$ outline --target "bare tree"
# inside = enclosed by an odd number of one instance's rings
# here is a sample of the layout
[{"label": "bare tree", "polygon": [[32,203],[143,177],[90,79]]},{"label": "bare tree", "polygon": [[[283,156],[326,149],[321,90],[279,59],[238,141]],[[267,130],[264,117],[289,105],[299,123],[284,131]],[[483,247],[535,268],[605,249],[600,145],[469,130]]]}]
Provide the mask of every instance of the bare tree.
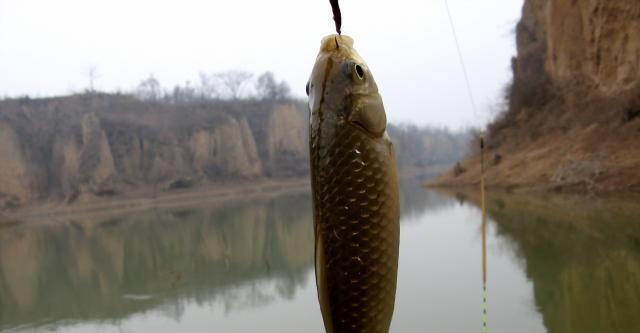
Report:
[{"label": "bare tree", "polygon": [[238,99],[242,93],[242,89],[248,81],[253,75],[249,72],[237,70],[232,70],[215,74],[215,76],[220,82],[226,91],[229,98],[234,99]]},{"label": "bare tree", "polygon": [[204,73],[206,72],[199,72],[200,84],[200,96],[202,100],[213,99],[219,97],[219,90],[217,84],[217,79],[215,75]]},{"label": "bare tree", "polygon": [[286,82],[284,81],[277,83],[272,72],[267,71],[258,77],[255,87],[259,97],[263,99],[278,100],[282,100],[290,97],[290,88]]},{"label": "bare tree", "polygon": [[150,74],[148,78],[140,82],[140,84],[138,85],[136,93],[138,97],[144,100],[150,100],[157,101],[161,96],[162,92],[160,84],[158,80],[151,74]]},{"label": "bare tree", "polygon": [[183,98],[185,102],[191,102],[195,100],[196,92],[196,91],[191,85],[191,83],[188,79],[185,83],[183,90]]},{"label": "bare tree", "polygon": [[97,65],[90,65],[88,70],[89,84],[89,92],[95,92],[95,82],[98,77],[98,69]]},{"label": "bare tree", "polygon": [[189,103],[195,101],[196,91],[191,85],[190,81],[186,81],[184,87],[177,85],[174,88],[172,92],[172,98],[174,103]]}]

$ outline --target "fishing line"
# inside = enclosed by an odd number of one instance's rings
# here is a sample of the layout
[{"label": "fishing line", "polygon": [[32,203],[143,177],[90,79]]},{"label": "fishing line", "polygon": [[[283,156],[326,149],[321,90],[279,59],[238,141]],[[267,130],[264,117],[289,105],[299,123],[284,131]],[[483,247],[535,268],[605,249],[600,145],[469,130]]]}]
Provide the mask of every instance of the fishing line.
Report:
[{"label": "fishing line", "polygon": [[480,136],[481,160],[481,199],[482,221],[482,271],[483,293],[482,316],[483,324],[482,333],[487,333],[487,261],[486,238],[486,229],[487,225],[486,216],[485,189],[484,162],[484,136]]},{"label": "fishing line", "polygon": [[453,35],[459,59],[460,64],[462,68],[463,73],[469,98],[472,108],[472,110],[476,116],[478,115],[476,105],[472,91],[469,78],[462,53],[455,28],[455,27],[447,0],[444,0],[445,5],[450,25]]},{"label": "fishing line", "polygon": [[[486,229],[487,225],[486,216],[485,193],[484,158],[484,137],[480,136],[481,160],[481,179],[480,183],[481,191],[482,229],[482,295],[483,299],[482,304],[482,320],[483,322],[482,333],[487,333],[488,330],[487,325],[488,318],[487,317],[487,268]],[[458,56],[465,80],[466,87],[469,99],[474,115],[478,116],[475,100],[472,91],[469,76],[467,72],[459,41],[457,35],[454,22],[452,18],[451,12],[448,4],[448,0],[444,0],[447,14],[457,51]]]},{"label": "fishing line", "polygon": [[331,7],[332,7],[333,19],[335,23],[336,32],[340,35],[341,35],[341,26],[342,22],[341,13],[339,5],[338,0],[329,0]]}]

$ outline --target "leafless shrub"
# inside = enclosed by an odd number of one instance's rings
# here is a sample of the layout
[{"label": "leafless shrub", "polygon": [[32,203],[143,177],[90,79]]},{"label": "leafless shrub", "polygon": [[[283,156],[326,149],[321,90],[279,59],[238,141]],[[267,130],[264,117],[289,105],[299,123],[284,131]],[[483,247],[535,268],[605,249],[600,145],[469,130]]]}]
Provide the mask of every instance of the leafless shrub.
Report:
[{"label": "leafless shrub", "polygon": [[258,95],[258,98],[272,100],[282,100],[286,99],[290,97],[290,86],[284,81],[277,83],[272,72],[265,72],[257,78],[255,85],[256,90]]},{"label": "leafless shrub", "polygon": [[151,74],[149,77],[141,81],[138,86],[136,90],[136,94],[140,99],[145,100],[155,101],[160,99],[162,92],[160,84],[158,80]]},{"label": "leafless shrub", "polygon": [[453,169],[453,173],[455,177],[457,177],[461,175],[466,172],[466,169],[462,167],[463,166],[459,163],[461,162],[457,162],[454,167]]},{"label": "leafless shrub", "polygon": [[493,158],[493,164],[494,166],[500,164],[502,160],[503,156],[499,154],[495,154]]},{"label": "leafless shrub", "polygon": [[217,85],[216,79],[214,75],[205,73],[206,72],[199,72],[200,86],[200,96],[202,100],[206,100],[215,99],[220,97],[220,90]]},{"label": "leafless shrub", "polygon": [[244,87],[254,74],[245,71],[237,70],[232,70],[215,74],[216,79],[221,83],[221,87],[224,92],[223,96],[232,99],[240,99]]}]

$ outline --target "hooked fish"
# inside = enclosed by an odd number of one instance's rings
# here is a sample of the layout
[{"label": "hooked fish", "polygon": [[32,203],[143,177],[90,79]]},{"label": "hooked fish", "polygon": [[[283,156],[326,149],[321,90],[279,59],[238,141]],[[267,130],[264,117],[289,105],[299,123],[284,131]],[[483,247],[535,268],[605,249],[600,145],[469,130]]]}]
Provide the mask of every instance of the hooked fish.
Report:
[{"label": "hooked fish", "polygon": [[388,332],[394,308],[399,249],[399,188],[394,148],[386,130],[386,115],[378,88],[369,68],[353,47],[353,39],[344,35],[331,35],[324,38],[307,86],[310,115],[310,161],[315,234],[315,265],[318,296],[326,332],[330,333],[359,332]]}]

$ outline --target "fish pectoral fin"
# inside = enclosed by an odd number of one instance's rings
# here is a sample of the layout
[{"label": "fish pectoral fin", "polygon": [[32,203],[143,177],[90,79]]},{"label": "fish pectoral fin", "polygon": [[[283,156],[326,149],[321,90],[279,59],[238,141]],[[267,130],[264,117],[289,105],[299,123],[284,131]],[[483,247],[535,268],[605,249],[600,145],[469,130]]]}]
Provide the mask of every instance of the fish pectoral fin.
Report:
[{"label": "fish pectoral fin", "polygon": [[315,247],[315,260],[316,282],[319,302],[325,327],[325,331],[328,333],[333,333],[334,331],[327,283],[326,272],[326,259],[324,253],[323,241],[318,228],[316,228]]},{"label": "fish pectoral fin", "polygon": [[385,131],[387,120],[381,96],[378,94],[371,95],[359,96],[354,100],[352,111],[348,118],[351,123],[360,127],[370,134],[376,137],[381,137]]}]

